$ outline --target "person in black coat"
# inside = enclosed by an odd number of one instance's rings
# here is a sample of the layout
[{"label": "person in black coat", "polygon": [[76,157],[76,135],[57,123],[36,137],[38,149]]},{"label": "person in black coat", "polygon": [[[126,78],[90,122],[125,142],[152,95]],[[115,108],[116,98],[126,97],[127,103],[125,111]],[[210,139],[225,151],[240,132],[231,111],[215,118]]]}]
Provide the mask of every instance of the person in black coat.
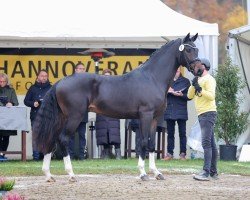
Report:
[{"label": "person in black coat", "polygon": [[116,159],[121,159],[121,151],[120,146],[121,142],[120,135],[120,120],[118,119],[107,117],[103,115],[98,114],[96,118],[96,135],[97,145],[103,145],[104,148],[102,154],[102,158],[109,158],[111,155],[112,148],[109,147],[114,144],[115,150]]},{"label": "person in black coat", "polygon": [[[86,134],[86,125],[88,121],[88,114],[87,111],[83,117],[83,119],[79,125],[77,129],[77,132],[79,136],[79,157],[78,155],[79,160],[83,160],[87,158],[86,141],[85,132]],[[69,142],[69,150],[70,158],[73,159],[75,158],[75,134],[71,136]],[[83,63],[79,62],[75,67],[75,73],[85,73],[86,69]]]},{"label": "person in black coat", "polygon": [[[97,145],[103,145],[104,147],[102,154],[102,158],[108,158],[111,156],[112,148],[109,147],[114,144],[115,150],[116,159],[121,159],[121,151],[120,146],[121,142],[120,135],[120,120],[115,118],[107,117],[103,115],[97,114],[96,118],[96,122],[95,127],[96,125],[96,135]],[[111,70],[107,69],[103,71],[103,75],[111,75]]]},{"label": "person in black coat", "polygon": [[175,125],[177,121],[179,131],[180,143],[180,159],[184,160],[186,155],[186,121],[188,120],[187,103],[188,100],[187,93],[190,83],[188,79],[182,76],[180,69],[179,67],[174,78],[174,81],[171,87],[169,88],[167,98],[167,107],[164,116],[165,121],[166,119],[167,125],[168,140],[167,149],[167,154],[164,159],[165,160],[169,160],[173,158],[174,149],[175,145]]},{"label": "person in black coat", "polygon": [[[49,81],[48,78],[48,74],[46,70],[43,69],[38,72],[37,78],[35,82],[29,89],[25,97],[24,102],[25,105],[32,108],[31,109],[30,114],[31,126],[33,126],[34,121],[36,117],[38,110],[39,110],[42,103],[44,97],[47,92],[51,87],[52,86]],[[34,140],[32,137],[33,158],[35,161],[40,160],[43,158],[43,154],[38,151]]]},{"label": "person in black coat", "polygon": [[[14,89],[10,83],[10,81],[6,73],[0,73],[0,106],[7,106],[5,107],[17,106],[19,105],[16,93]],[[17,131],[15,130],[0,130],[0,151],[7,151],[9,144],[9,140],[11,135],[17,135]],[[0,153],[0,160],[2,161],[7,160],[7,159],[3,153]]]}]

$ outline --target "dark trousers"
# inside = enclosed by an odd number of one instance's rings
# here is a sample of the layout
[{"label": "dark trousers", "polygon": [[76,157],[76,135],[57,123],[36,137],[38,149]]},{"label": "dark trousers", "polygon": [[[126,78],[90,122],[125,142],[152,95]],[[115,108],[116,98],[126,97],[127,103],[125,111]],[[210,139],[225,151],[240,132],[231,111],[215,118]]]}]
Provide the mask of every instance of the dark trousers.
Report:
[{"label": "dark trousers", "polygon": [[[32,155],[34,160],[39,160],[43,159],[43,154],[40,152],[39,151],[37,147],[37,145],[34,137],[33,136],[32,134],[32,148],[33,154]],[[31,127],[33,127],[34,122],[34,118],[32,121],[31,119]]]},{"label": "dark trousers", "polygon": [[[103,145],[104,149],[109,149],[111,145],[112,144],[107,144]],[[114,144],[113,144],[115,148],[116,149],[120,149],[120,144],[116,143]]]},{"label": "dark trousers", "polygon": [[6,151],[8,147],[9,143],[9,140],[10,136],[1,136],[0,134],[0,151]]},{"label": "dark trousers", "polygon": [[180,153],[185,153],[186,155],[186,141],[187,143],[186,134],[186,120],[180,119],[176,120],[168,119],[167,121],[166,119],[167,125],[167,135],[168,133],[167,139],[168,137],[167,146],[167,152],[172,155],[173,155],[175,146],[175,124],[177,121],[178,126],[180,142]]},{"label": "dark trousers", "polygon": [[[78,127],[77,130],[79,137],[79,159],[84,159],[84,151],[86,144],[86,139],[85,135],[86,129],[86,122],[81,122]],[[69,149],[70,157],[73,158],[74,158],[75,150],[74,152],[75,148],[74,149],[75,145],[75,135],[74,135],[70,138],[69,143]]]},{"label": "dark trousers", "polygon": [[202,146],[204,150],[204,163],[203,170],[204,170],[208,173],[217,173],[217,158],[218,154],[214,136],[214,127],[217,115],[216,112],[207,112],[198,116],[199,124],[200,122],[201,132]]},{"label": "dark trousers", "polygon": [[[120,149],[120,143],[116,143],[112,142],[108,144],[105,144],[103,145],[104,149],[109,149],[110,147],[110,146],[114,145],[115,149]],[[109,137],[110,133],[108,131],[107,133],[107,137],[108,143],[110,141]]]}]

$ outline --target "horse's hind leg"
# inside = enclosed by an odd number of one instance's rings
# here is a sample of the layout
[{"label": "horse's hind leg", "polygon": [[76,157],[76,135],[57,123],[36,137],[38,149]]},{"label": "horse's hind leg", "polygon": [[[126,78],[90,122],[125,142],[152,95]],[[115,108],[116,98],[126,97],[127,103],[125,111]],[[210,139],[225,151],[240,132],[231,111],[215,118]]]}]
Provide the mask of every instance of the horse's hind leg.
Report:
[{"label": "horse's hind leg", "polygon": [[148,146],[148,142],[151,125],[153,117],[153,115],[150,111],[149,113],[141,113],[140,116],[140,153],[139,157],[138,166],[140,173],[140,178],[144,181],[150,180],[145,170],[145,163],[146,151]]},{"label": "horse's hind leg", "polygon": [[42,170],[44,173],[46,177],[46,181],[49,182],[55,182],[55,180],[51,174],[50,171],[51,154],[52,153],[49,153],[45,155],[44,156]]},{"label": "horse's hind leg", "polygon": [[65,126],[62,132],[59,137],[59,143],[62,153],[65,167],[65,171],[69,174],[70,178],[69,181],[72,182],[76,182],[75,174],[74,174],[72,166],[71,161],[69,154],[69,146],[68,148],[69,142],[69,138],[71,134],[75,134],[74,133],[81,120],[81,117],[71,116],[69,116]]}]

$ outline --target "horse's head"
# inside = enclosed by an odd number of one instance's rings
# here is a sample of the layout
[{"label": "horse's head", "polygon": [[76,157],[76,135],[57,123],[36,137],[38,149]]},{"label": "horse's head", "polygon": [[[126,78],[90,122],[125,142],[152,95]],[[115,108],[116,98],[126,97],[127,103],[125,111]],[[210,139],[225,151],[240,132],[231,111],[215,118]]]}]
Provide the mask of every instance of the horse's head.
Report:
[{"label": "horse's head", "polygon": [[182,40],[182,42],[179,47],[180,54],[179,61],[180,65],[185,66],[189,71],[193,72],[194,68],[194,64],[193,64],[198,57],[198,49],[194,43],[194,42],[197,38],[198,37],[198,33],[192,37],[190,39],[190,33],[188,33],[186,37]]}]

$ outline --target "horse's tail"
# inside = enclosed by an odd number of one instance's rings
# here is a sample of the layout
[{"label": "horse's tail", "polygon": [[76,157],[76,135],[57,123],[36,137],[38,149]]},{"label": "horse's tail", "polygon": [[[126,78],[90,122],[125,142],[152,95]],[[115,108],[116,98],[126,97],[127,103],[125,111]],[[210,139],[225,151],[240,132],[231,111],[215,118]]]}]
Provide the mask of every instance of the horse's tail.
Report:
[{"label": "horse's tail", "polygon": [[46,154],[52,151],[58,138],[60,133],[61,133],[63,126],[63,114],[60,107],[59,107],[56,96],[56,85],[58,84],[56,84],[52,86],[52,87],[47,93],[45,96],[40,109],[39,110],[35,119],[32,129],[33,139],[35,140],[35,144],[40,152]]}]

